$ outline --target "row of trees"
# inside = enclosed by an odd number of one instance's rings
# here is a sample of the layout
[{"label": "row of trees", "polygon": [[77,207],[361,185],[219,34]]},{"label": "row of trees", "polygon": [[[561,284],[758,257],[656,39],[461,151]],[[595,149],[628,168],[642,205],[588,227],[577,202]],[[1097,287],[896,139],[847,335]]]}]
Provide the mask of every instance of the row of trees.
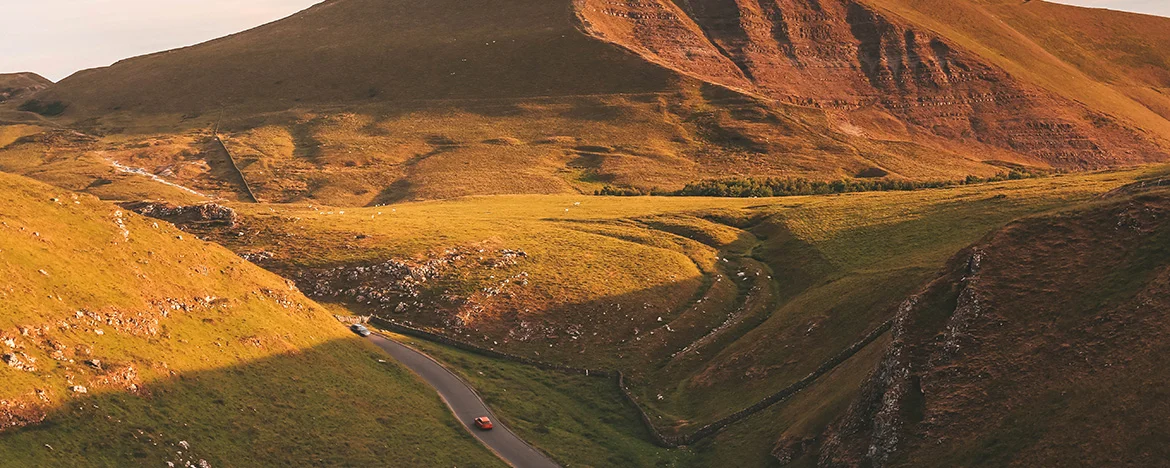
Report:
[{"label": "row of trees", "polygon": [[948,181],[919,181],[880,179],[845,179],[834,181],[814,181],[802,178],[734,178],[696,182],[688,184],[681,190],[671,192],[657,189],[646,190],[632,187],[617,187],[607,186],[595,192],[596,195],[609,196],[641,196],[645,195],[666,196],[688,196],[739,197],[744,198],[834,194],[860,192],[885,191],[908,191],[933,188],[938,188],[1041,177],[1047,174],[1039,172],[1017,169],[1012,169],[991,177],[968,176],[964,179]]}]

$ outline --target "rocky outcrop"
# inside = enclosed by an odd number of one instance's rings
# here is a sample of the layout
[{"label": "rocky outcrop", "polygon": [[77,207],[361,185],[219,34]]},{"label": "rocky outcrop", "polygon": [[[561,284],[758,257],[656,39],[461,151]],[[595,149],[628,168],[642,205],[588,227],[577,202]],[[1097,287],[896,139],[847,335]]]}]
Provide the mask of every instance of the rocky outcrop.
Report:
[{"label": "rocky outcrop", "polygon": [[[459,328],[470,325],[478,314],[484,312],[494,297],[511,297],[515,290],[528,285],[529,274],[522,271],[518,273],[509,271],[529,255],[525,251],[506,249],[491,250],[480,248],[452,248],[423,260],[390,259],[376,264],[351,265],[297,271],[296,280],[301,290],[311,297],[322,300],[355,303],[375,314],[404,314],[423,323]],[[486,271],[498,271],[477,289],[463,294],[456,293],[451,287],[451,279],[480,274]]]},{"label": "rocky outcrop", "polygon": [[[860,394],[844,415],[827,433],[818,460],[819,466],[885,466],[899,446],[907,405],[912,405],[921,394],[920,384],[916,376],[923,368],[944,365],[938,358],[927,365],[915,358],[921,355],[914,323],[923,305],[922,296],[912,296],[899,306],[892,329],[892,340],[883,358],[863,386]],[[952,283],[953,277],[945,278],[933,284],[923,295],[946,294],[953,286],[958,288],[958,305],[949,318],[942,347],[944,356],[953,356],[970,321],[978,312],[978,299],[975,285],[984,253],[974,249],[967,256],[966,265],[956,283]],[[793,447],[782,442],[773,454],[778,457],[792,451],[807,452],[809,447]]]},{"label": "rocky outcrop", "polygon": [[171,222],[177,225],[182,225],[195,223],[204,224],[213,224],[222,225],[230,229],[236,227],[239,223],[239,217],[236,211],[231,208],[214,203],[207,203],[195,205],[182,206],[163,202],[143,202],[124,203],[123,207],[142,215]]}]

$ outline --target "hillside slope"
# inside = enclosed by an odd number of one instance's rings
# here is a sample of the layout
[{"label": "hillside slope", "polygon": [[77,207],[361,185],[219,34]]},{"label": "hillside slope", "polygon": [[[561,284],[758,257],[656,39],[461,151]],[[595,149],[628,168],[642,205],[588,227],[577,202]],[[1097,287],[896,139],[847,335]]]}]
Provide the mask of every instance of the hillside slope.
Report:
[{"label": "hillside slope", "polygon": [[[921,14],[929,6],[907,0],[738,0],[615,2],[601,0],[493,1],[471,5],[457,1],[331,0],[281,21],[196,46],[125,60],[110,67],[80,72],[36,96],[40,103],[66,112],[56,120],[110,139],[111,149],[123,153],[174,137],[201,140],[215,127],[263,202],[311,201],[357,205],[487,194],[592,192],[605,186],[675,190],[694,180],[731,176],[802,176],[824,180],[873,174],[921,180],[993,175],[1007,163],[1078,170],[1166,160],[1170,124],[1161,113],[1162,93],[1146,85],[1167,69],[1164,63],[1106,51],[1079,62],[1052,39],[1030,41],[1023,54],[984,45],[1001,36],[1016,37],[1032,23],[1007,27],[1008,5],[998,14],[967,0],[956,1],[955,12],[979,8],[982,15]],[[1113,44],[1108,33],[1077,38],[1099,50],[1155,49],[1159,41]],[[1115,88],[1070,66],[1113,66]],[[169,154],[144,157],[139,167],[162,167],[175,157]],[[965,18],[975,22],[977,30],[956,32]],[[1035,14],[1032,20],[1053,29],[1059,24]],[[1029,63],[1047,64],[1044,74],[1027,70]],[[1153,28],[1161,20],[1141,18]]]},{"label": "hillside slope", "polygon": [[49,87],[53,84],[51,81],[34,73],[17,73],[13,74],[0,74],[0,103],[26,96]]},{"label": "hillside slope", "polygon": [[23,105],[32,95],[53,85],[51,81],[34,73],[15,73],[11,74],[0,74],[0,146],[6,145],[4,130],[4,126],[8,125],[29,124],[40,124],[45,123],[44,118],[32,112],[28,112],[19,109],[28,107]]},{"label": "hillside slope", "polygon": [[[789,461],[802,454],[827,466],[982,466],[1155,465],[1166,459],[1170,410],[1160,384],[1166,377],[1167,291],[1170,285],[1169,193],[1164,189],[1125,191],[1107,200],[1076,210],[1015,223],[955,257],[948,273],[902,306],[894,326],[893,342],[848,413],[820,438],[782,441],[777,453]],[[820,442],[820,451],[805,451]]]},{"label": "hillside slope", "polygon": [[1167,87],[1170,79],[1170,18],[1076,7],[1041,1],[1021,2],[1010,0],[963,1],[957,2],[930,0],[866,0],[878,9],[917,23],[980,55],[984,59],[1008,71],[1016,78],[1031,82],[1065,98],[1083,103],[1095,110],[1119,117],[1163,138],[1167,135]]},{"label": "hillside slope", "polygon": [[662,92],[674,74],[575,32],[568,2],[527,0],[474,5],[448,0],[421,3],[394,0],[330,0],[283,20],[197,46],[124,60],[108,68],[83,71],[61,81],[49,94],[77,106],[76,112],[98,114],[123,109],[149,113],[217,112],[221,106],[243,105],[247,111],[281,110],[300,105],[323,105],[386,101],[401,102],[452,99],[514,98],[623,93]]},{"label": "hillside slope", "polygon": [[[1164,158],[1170,122],[1127,99],[1115,104],[1094,97],[1111,90],[1101,84],[1088,98],[1061,86],[1046,89],[1029,80],[1035,73],[1017,77],[1016,70],[980,53],[975,44],[934,31],[953,22],[974,23],[974,41],[984,40],[984,28],[1000,34],[1020,34],[969,0],[938,2],[883,0],[693,0],[678,2],[667,0],[627,3],[598,0],[579,0],[581,12],[591,33],[679,70],[684,70],[713,82],[746,89],[789,103],[809,105],[824,109],[861,132],[886,138],[945,141],[966,147],[965,153],[993,150],[1027,155],[1044,163],[1073,168],[1094,167]],[[1149,62],[1143,67],[1116,70],[1117,75],[1157,76],[1155,70],[1166,71],[1166,63]],[[1092,45],[1109,48],[1111,37],[1081,37]],[[1055,29],[1064,25],[1033,13],[1033,21]],[[1129,46],[1155,48],[1157,38],[1139,40]],[[1167,29],[1170,19],[1142,19],[1147,23]],[[917,7],[916,15],[888,14],[883,7],[899,12]],[[1038,55],[1050,53],[1039,45],[1033,45]],[[1003,14],[1015,13],[1004,1]],[[1114,122],[1108,114],[1116,114],[1122,121]],[[1109,64],[1113,56],[1099,61]]]},{"label": "hillside slope", "polygon": [[379,363],[380,353],[351,334],[327,313],[280,279],[247,263],[226,250],[195,239],[169,225],[141,217],[94,199],[10,175],[0,175],[0,273],[6,278],[0,289],[0,377],[0,466],[107,466],[184,464],[206,460],[214,466],[305,463],[370,465],[392,460],[401,465],[430,466],[436,461],[464,465],[468,459],[494,467],[495,459],[458,427],[436,395],[408,372],[394,364]]}]

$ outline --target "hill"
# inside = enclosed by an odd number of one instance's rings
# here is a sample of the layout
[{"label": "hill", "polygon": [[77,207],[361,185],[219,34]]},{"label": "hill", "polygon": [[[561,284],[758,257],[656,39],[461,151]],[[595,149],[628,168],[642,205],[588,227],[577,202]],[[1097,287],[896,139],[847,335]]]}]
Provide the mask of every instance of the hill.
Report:
[{"label": "hill", "polygon": [[0,103],[26,96],[47,88],[53,84],[50,80],[33,73],[18,73],[14,74],[0,74]]},{"label": "hill", "polygon": [[1166,292],[1170,286],[1167,218],[1170,194],[1164,189],[1124,190],[1106,200],[1056,214],[1016,222],[962,252],[952,260],[950,270],[920,293],[906,300],[895,321],[892,343],[847,413],[816,439],[783,440],[777,452],[792,460],[794,453],[827,465],[911,466],[1042,465],[1155,465],[1166,458],[1168,408],[1157,384],[1165,377]]},{"label": "hill", "polygon": [[[497,1],[472,5],[452,1],[332,0],[281,21],[196,46],[122,61],[110,67],[81,72],[36,95],[40,104],[65,106],[60,121],[107,139],[124,165],[142,146],[177,137],[201,141],[215,128],[259,198],[271,202],[310,201],[357,205],[480,194],[592,192],[605,186],[678,189],[688,182],[729,176],[804,176],[820,180],[883,175],[894,179],[944,180],[996,174],[1007,164],[1076,170],[1130,165],[1166,159],[1170,131],[1155,82],[1167,69],[1157,56],[1161,39],[1113,41],[1107,32],[1085,33],[1074,50],[1057,41],[1058,22],[1029,5],[957,1],[954,8],[933,9],[928,2],[881,0],[786,1],[765,7],[752,2],[668,1],[617,3],[599,0]],[[175,158],[173,153],[145,157],[139,167],[158,167]],[[1025,46],[1013,48],[997,38],[1018,36],[1032,33]],[[1057,18],[1080,18],[1080,10],[1056,8]],[[1130,18],[1101,12],[1115,29]],[[1042,74],[1026,69],[1033,62],[1050,68]],[[1166,20],[1141,17],[1156,29]],[[1108,76],[1078,69],[1110,68]]]},{"label": "hill", "polygon": [[[0,74],[0,133],[5,132],[5,126],[31,124],[52,126],[41,116],[33,112],[29,112],[25,104],[30,96],[53,85],[51,81],[33,73],[16,73],[14,74]],[[0,134],[0,147],[6,145],[5,136]]]},{"label": "hill", "polygon": [[[1045,11],[1037,11],[1026,2],[992,2],[960,1],[838,0],[788,0],[777,2],[695,0],[681,3],[662,0],[623,5],[603,0],[583,0],[581,10],[591,33],[677,69],[689,70],[712,82],[752,90],[775,99],[827,109],[843,125],[883,138],[920,140],[940,139],[969,147],[967,154],[975,154],[980,146],[1027,155],[1042,162],[1065,167],[1099,167],[1124,161],[1143,161],[1157,153],[1164,154],[1170,123],[1161,115],[1091,79],[1073,80],[1019,69],[1037,63],[1033,60],[1006,63],[999,55],[1020,59],[1044,55],[1040,63],[1066,65],[1048,49],[1060,49],[1054,41],[993,42],[1004,36],[1017,37],[1038,29],[1049,35],[1086,26],[1087,10],[1043,4]],[[1134,57],[1166,46],[1165,36],[1125,34],[1118,37],[1090,32],[1079,35],[1080,49],[1093,51],[1094,65],[1125,64],[1111,68],[1112,76],[1163,77],[1168,65],[1157,56],[1135,65]],[[1134,15],[1093,12],[1115,29]],[[1141,17],[1142,23],[1164,31],[1170,24],[1170,18]],[[1015,28],[1004,26],[1001,17],[1026,16]],[[694,61],[692,55],[711,57],[710,61]],[[1069,17],[1083,19],[1071,24],[1059,21]],[[989,41],[1007,50],[985,48]]]},{"label": "hill", "polygon": [[6,279],[0,290],[0,420],[0,466],[198,465],[202,459],[214,466],[314,463],[336,465],[386,463],[421,466],[441,463],[494,465],[495,459],[459,427],[433,392],[404,368],[379,361],[381,353],[340,326],[332,316],[277,277],[255,267],[222,248],[202,242],[168,224],[144,218],[95,199],[10,175],[0,175],[0,272]]}]

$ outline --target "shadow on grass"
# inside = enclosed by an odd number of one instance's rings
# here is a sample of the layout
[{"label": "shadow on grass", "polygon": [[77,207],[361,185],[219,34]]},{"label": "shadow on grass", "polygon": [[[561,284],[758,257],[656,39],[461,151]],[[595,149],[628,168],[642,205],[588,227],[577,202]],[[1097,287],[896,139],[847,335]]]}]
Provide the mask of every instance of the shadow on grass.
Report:
[{"label": "shadow on grass", "polygon": [[76,398],[51,411],[44,423],[0,434],[0,466],[165,466],[168,461],[180,466],[205,460],[213,466],[341,466],[503,466],[458,425],[434,391],[378,350],[354,338],[329,342],[311,349],[279,355],[229,368],[183,373],[164,380],[144,383],[141,396],[118,390],[91,389],[91,395]]}]

